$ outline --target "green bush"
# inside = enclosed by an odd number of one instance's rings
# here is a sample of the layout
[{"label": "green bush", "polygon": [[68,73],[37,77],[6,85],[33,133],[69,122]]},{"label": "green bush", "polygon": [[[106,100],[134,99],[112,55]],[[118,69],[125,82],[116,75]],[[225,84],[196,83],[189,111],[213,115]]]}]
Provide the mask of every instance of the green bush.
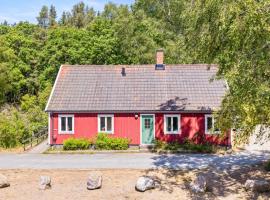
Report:
[{"label": "green bush", "polygon": [[157,140],[159,139],[155,140],[154,141],[154,149],[165,149],[165,147],[167,143],[165,141]]},{"label": "green bush", "polygon": [[123,138],[109,137],[109,135],[105,133],[98,133],[98,135],[95,142],[96,149],[105,150],[124,150],[128,149],[129,144],[129,140],[127,138]]},{"label": "green bush", "polygon": [[91,144],[91,143],[88,139],[80,138],[79,139],[73,138],[68,138],[70,139],[66,139],[63,144],[63,149],[66,150],[84,150],[89,149],[89,148]]},{"label": "green bush", "polygon": [[265,165],[265,169],[266,171],[270,171],[270,160],[268,160]]},{"label": "green bush", "polygon": [[25,116],[16,109],[14,108],[8,108],[7,110],[0,113],[0,147],[7,148],[13,148],[20,145],[23,139],[24,139],[30,136],[30,128],[29,123]]},{"label": "green bush", "polygon": [[185,139],[183,144],[181,144],[178,142],[167,142],[159,140],[155,140],[154,145],[154,149],[157,150],[167,150],[171,151],[184,150],[188,150],[194,152],[206,153],[210,153],[214,152],[214,145],[206,144],[196,144],[193,142],[187,139]]}]

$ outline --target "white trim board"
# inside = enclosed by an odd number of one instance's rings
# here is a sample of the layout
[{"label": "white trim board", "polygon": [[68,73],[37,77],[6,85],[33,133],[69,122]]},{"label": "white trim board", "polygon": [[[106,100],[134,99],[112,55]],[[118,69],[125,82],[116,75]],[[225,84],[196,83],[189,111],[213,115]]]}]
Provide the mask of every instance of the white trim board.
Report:
[{"label": "white trim board", "polygon": [[50,102],[52,97],[57,83],[60,75],[60,73],[62,69],[62,66],[64,65],[61,65],[57,74],[57,76],[54,83],[52,90],[50,94],[49,99],[46,105],[45,110],[46,112],[48,110],[48,106]]}]

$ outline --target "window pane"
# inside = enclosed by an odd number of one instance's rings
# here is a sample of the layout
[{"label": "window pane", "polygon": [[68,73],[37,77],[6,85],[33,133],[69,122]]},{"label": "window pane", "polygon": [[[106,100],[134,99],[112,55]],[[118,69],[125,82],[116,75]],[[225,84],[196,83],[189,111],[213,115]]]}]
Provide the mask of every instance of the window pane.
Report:
[{"label": "window pane", "polygon": [[178,117],[173,117],[173,131],[178,131]]},{"label": "window pane", "polygon": [[111,117],[107,117],[107,131],[112,131],[112,118]]},{"label": "window pane", "polygon": [[72,131],[72,120],[73,122],[72,117],[69,117],[67,118],[68,122],[68,131]]},{"label": "window pane", "polygon": [[100,131],[106,131],[105,126],[105,117],[100,117]]},{"label": "window pane", "polygon": [[171,117],[166,117],[166,130],[167,132],[171,132],[172,131],[171,124]]},{"label": "window pane", "polygon": [[66,131],[66,117],[61,117],[61,131]]},{"label": "window pane", "polygon": [[144,125],[145,127],[145,129],[149,129],[150,127],[150,119],[145,119]]},{"label": "window pane", "polygon": [[212,125],[213,122],[212,117],[207,117],[207,131],[212,131],[212,127],[213,123]]}]

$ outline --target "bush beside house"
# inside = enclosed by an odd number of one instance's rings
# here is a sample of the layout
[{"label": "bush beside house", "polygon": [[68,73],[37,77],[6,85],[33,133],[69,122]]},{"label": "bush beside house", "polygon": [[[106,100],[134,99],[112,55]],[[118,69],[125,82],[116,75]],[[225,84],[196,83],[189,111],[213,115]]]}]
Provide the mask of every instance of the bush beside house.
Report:
[{"label": "bush beside house", "polygon": [[78,139],[74,138],[68,138],[70,139],[66,139],[63,144],[63,149],[66,150],[84,150],[89,149],[90,145],[91,145],[91,141],[87,139],[81,138]]},{"label": "bush beside house", "polygon": [[154,150],[159,151],[180,151],[184,150],[193,152],[204,153],[214,153],[216,150],[216,146],[208,144],[197,144],[192,141],[188,140],[185,140],[184,143],[180,144],[179,142],[165,142],[160,140],[156,140],[154,146]]},{"label": "bush beside house", "polygon": [[82,138],[76,139],[78,138],[70,138],[65,140],[63,144],[63,149],[66,150],[86,150],[90,148],[90,146],[94,144],[96,149],[101,150],[124,150],[128,149],[130,140],[126,138],[121,138],[111,137],[107,134],[103,133],[99,133],[95,139],[94,138],[93,142],[87,139]]},{"label": "bush beside house", "polygon": [[268,160],[265,164],[265,169],[266,171],[270,171],[270,160]]},{"label": "bush beside house", "polygon": [[95,144],[96,149],[103,150],[124,150],[128,149],[130,140],[126,138],[120,138],[107,136],[109,135],[104,133],[99,133],[96,139]]}]

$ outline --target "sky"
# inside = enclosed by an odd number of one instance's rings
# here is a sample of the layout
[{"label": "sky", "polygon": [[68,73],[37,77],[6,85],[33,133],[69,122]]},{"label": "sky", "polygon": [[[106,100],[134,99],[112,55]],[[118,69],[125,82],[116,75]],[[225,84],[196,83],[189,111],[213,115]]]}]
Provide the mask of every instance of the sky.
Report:
[{"label": "sky", "polygon": [[73,5],[81,1],[82,1],[90,7],[93,7],[95,10],[102,11],[105,4],[109,2],[112,2],[118,4],[130,4],[134,2],[134,0],[0,0],[0,23],[6,20],[8,23],[12,24],[21,21],[28,21],[33,23],[37,23],[36,18],[42,6],[45,5],[50,6],[52,3],[56,8],[58,17],[60,17],[63,11],[69,11],[71,10]]}]

